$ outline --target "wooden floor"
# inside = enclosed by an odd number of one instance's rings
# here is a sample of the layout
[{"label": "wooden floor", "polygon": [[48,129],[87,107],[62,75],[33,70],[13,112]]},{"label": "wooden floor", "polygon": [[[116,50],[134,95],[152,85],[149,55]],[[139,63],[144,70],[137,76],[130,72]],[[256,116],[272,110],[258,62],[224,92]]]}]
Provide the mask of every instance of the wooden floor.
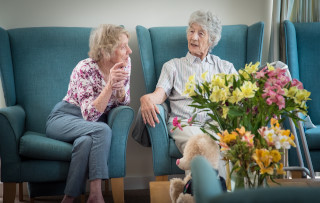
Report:
[{"label": "wooden floor", "polygon": [[[149,190],[145,189],[147,190],[129,190],[125,191],[125,203],[150,203],[150,197]],[[41,197],[35,198],[35,203],[58,203],[62,201],[63,196],[56,196],[54,197]],[[113,203],[111,191],[105,197],[105,202],[108,203]],[[24,201],[20,201],[19,202],[18,197],[16,197],[15,203],[25,203],[29,202],[29,197],[24,197]],[[80,198],[78,198],[73,202],[76,203],[80,203]],[[0,202],[3,203],[2,198],[0,198]]]},{"label": "wooden floor", "polygon": [[[159,202],[163,203],[167,202],[171,202],[168,192],[169,188],[169,181],[165,181],[161,182],[150,182],[151,196],[150,200],[150,193],[149,189],[141,190],[125,190],[125,203],[151,203],[149,202],[155,203]],[[295,186],[320,187],[320,179],[310,180],[312,179],[277,179],[276,181],[281,184],[279,185],[272,182],[268,181],[269,187],[286,186]],[[56,203],[61,202],[63,196],[56,196],[54,197],[39,197],[35,199],[35,203]],[[112,195],[110,191],[105,197],[105,203],[113,203]],[[17,196],[15,203],[24,203],[29,202],[29,198],[26,196],[23,201],[19,201]],[[77,198],[75,203],[80,203],[80,198]],[[0,198],[0,203],[3,203],[2,198]]]}]

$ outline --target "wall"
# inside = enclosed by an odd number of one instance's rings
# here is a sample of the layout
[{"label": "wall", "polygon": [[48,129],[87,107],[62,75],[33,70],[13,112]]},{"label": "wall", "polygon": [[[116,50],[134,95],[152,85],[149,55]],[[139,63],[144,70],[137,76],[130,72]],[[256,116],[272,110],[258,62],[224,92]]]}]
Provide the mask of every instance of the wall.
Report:
[{"label": "wall", "polygon": [[[131,106],[137,111],[139,104],[139,98],[144,94],[145,88],[135,30],[135,25],[142,25],[146,27],[187,25],[188,18],[192,12],[199,9],[210,10],[222,19],[223,24],[245,24],[250,25],[258,21],[265,21],[265,33],[263,55],[262,63],[266,62],[268,49],[272,2],[271,0],[226,0],[222,1],[218,0],[160,0],[156,1],[152,0],[123,0],[119,1],[113,0],[56,0],[52,1],[48,0],[0,0],[0,26],[6,29],[22,27],[43,26],[76,26],[93,27],[103,23],[122,24],[128,29],[132,37],[129,44],[133,51],[131,56],[133,69],[131,86],[132,98]],[[125,186],[128,189],[133,188],[146,187],[148,180],[152,179],[153,174],[152,170],[152,153],[151,149],[142,147],[132,140],[129,135],[127,151],[127,176]],[[3,94],[0,87],[0,107],[4,106]]]}]

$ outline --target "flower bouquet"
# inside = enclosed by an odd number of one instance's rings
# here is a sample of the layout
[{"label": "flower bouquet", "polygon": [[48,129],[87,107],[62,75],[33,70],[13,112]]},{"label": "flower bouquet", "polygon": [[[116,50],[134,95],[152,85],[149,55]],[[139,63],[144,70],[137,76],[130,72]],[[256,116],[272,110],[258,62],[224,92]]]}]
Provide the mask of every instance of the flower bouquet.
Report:
[{"label": "flower bouquet", "polygon": [[[253,187],[256,185],[262,185],[268,176],[273,180],[274,175],[280,174],[284,174],[283,167],[281,160],[281,149],[288,149],[292,146],[295,146],[294,137],[289,130],[283,130],[280,125],[286,117],[291,117],[295,124],[299,119],[298,113],[307,114],[306,103],[311,93],[304,89],[302,83],[295,79],[291,80],[287,73],[286,69],[276,68],[269,64],[259,69],[259,63],[253,64],[251,63],[243,69],[239,70],[239,74],[219,74],[213,75],[210,81],[206,80],[207,72],[203,73],[200,81],[196,81],[194,75],[189,77],[189,80],[186,85],[184,94],[192,99],[192,106],[197,110],[206,112],[210,119],[203,124],[202,131],[206,133],[216,140],[215,132],[218,136],[224,160],[232,162],[232,167],[231,174],[235,172],[240,177],[244,177],[247,181],[249,187]],[[181,123],[176,117],[173,122],[174,128],[181,128],[186,125]],[[192,125],[196,120],[196,115],[188,120],[188,125]]]}]

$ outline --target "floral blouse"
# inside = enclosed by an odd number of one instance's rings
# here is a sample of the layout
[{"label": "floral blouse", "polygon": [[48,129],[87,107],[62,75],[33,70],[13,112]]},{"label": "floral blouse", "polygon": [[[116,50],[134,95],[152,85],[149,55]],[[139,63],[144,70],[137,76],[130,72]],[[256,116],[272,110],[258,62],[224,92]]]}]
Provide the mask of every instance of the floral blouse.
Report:
[{"label": "floral blouse", "polygon": [[[102,114],[93,106],[93,102],[99,95],[102,91],[106,84],[100,71],[97,63],[91,58],[87,58],[79,62],[73,70],[71,75],[67,93],[63,100],[80,107],[82,115],[85,120],[92,121],[97,121]],[[128,105],[130,102],[130,83],[131,65],[131,61],[129,57],[128,65],[123,69],[129,72],[129,76],[125,83],[125,90],[126,94],[123,102],[119,102],[116,97],[116,91],[113,91],[106,108],[104,112],[106,113],[116,106],[123,105]]]}]

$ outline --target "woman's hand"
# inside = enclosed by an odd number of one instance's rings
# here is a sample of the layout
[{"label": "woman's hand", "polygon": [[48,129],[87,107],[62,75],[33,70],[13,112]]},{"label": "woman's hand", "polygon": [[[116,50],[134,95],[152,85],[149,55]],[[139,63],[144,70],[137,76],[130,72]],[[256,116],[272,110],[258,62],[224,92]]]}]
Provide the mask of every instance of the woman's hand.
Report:
[{"label": "woman's hand", "polygon": [[159,123],[158,117],[157,116],[157,112],[158,114],[160,113],[158,108],[154,102],[153,102],[151,98],[153,96],[150,94],[146,94],[148,95],[145,95],[140,98],[141,106],[141,113],[144,123],[147,124],[147,122],[150,126],[155,127],[155,122]]},{"label": "woman's hand", "polygon": [[125,82],[127,79],[129,75],[129,73],[128,72],[124,70],[123,66],[123,62],[118,62],[120,63],[116,63],[110,70],[109,76],[107,81],[111,87],[113,89],[111,90],[116,90],[120,91],[124,88]]}]

